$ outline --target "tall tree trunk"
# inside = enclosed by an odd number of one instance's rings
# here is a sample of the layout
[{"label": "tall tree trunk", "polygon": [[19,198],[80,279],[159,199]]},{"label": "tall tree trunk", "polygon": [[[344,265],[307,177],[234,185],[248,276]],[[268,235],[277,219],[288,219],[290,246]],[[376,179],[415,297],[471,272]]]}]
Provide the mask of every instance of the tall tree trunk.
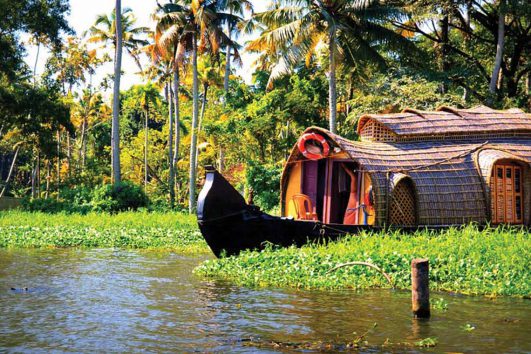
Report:
[{"label": "tall tree trunk", "polygon": [[31,174],[31,198],[34,199],[36,198],[37,194],[37,170],[36,163],[34,160]]},{"label": "tall tree trunk", "polygon": [[168,120],[169,118],[168,129],[168,151],[169,173],[169,181],[168,181],[170,200],[170,207],[173,208],[175,204],[175,172],[173,162],[173,143],[174,145],[173,136],[173,122],[174,118],[173,107],[173,99],[171,87],[172,82],[171,78],[165,87],[166,100],[168,103],[169,113]]},{"label": "tall tree trunk", "polygon": [[491,78],[489,87],[489,91],[491,94],[495,94],[499,77],[503,56],[505,36],[504,37],[505,27],[505,7],[504,0],[500,0],[499,7],[498,28],[496,53],[494,67]]},{"label": "tall tree trunk", "polygon": [[449,62],[448,58],[449,54],[449,17],[447,13],[443,17],[440,22],[441,38],[440,66],[442,72],[444,76],[443,81],[441,85],[441,89],[442,93],[447,93],[448,89],[446,82],[448,78]]},{"label": "tall tree trunk", "polygon": [[37,40],[37,50],[36,57],[34,65],[33,76],[33,87],[37,86],[36,85],[37,68],[40,52],[40,42],[41,41]]},{"label": "tall tree trunk", "polygon": [[81,171],[84,171],[85,165],[86,144],[86,140],[87,124],[88,126],[86,115],[83,119],[81,129],[81,135],[80,139],[81,139],[78,155],[79,155],[79,159],[81,166]]},{"label": "tall tree trunk", "polygon": [[329,128],[332,133],[336,133],[337,102],[336,81],[336,57],[335,59],[336,44],[335,42],[336,32],[335,28],[330,30],[329,37],[329,55],[330,59],[329,68],[330,72],[329,73]]},{"label": "tall tree trunk", "polygon": [[[472,6],[472,2],[473,1],[469,0],[465,3],[464,15],[465,25],[467,31],[470,31],[470,19],[471,21],[470,11]],[[463,95],[462,97],[463,101],[468,102],[470,95],[468,88],[464,87],[463,88]],[[470,35],[468,33],[464,33],[463,36],[464,36],[464,40],[465,46],[467,46],[469,42]]]},{"label": "tall tree trunk", "polygon": [[[224,97],[223,105],[225,106],[227,102],[229,93],[229,79],[231,67],[231,53],[232,49],[230,44],[227,44],[226,49],[226,59],[225,68],[224,79],[224,83],[225,99]],[[232,29],[230,23],[227,23],[227,29],[228,33],[227,34],[230,41],[231,39]],[[232,10],[231,8],[230,14],[232,15]]]},{"label": "tall tree trunk", "polygon": [[60,186],[61,180],[60,182],[61,170],[61,134],[60,130],[57,130],[57,178],[56,182],[57,182],[56,186],[57,190],[57,199],[61,198],[60,197]]},{"label": "tall tree trunk", "polygon": [[[32,173],[32,198],[35,198],[38,193],[40,197],[40,186],[39,188],[40,180],[40,160],[39,156],[40,152],[38,147],[35,147],[34,152],[36,155],[36,165]],[[40,50],[40,43],[37,39],[37,50],[36,57],[34,65],[33,78],[33,87],[36,88],[37,67],[39,58]],[[31,121],[31,112],[28,116]]]},{"label": "tall tree trunk", "polygon": [[222,173],[224,169],[224,158],[225,158],[224,154],[224,150],[220,143],[219,152],[219,164],[218,169],[220,173]]},{"label": "tall tree trunk", "polygon": [[46,169],[46,186],[45,195],[45,199],[48,199],[49,197],[50,186],[51,172],[51,163],[49,159],[47,160]]},{"label": "tall tree trunk", "polygon": [[192,120],[190,157],[189,186],[189,212],[192,213],[195,211],[195,206],[196,202],[195,198],[196,182],[196,174],[195,163],[196,155],[197,137],[198,113],[198,88],[197,53],[197,34],[194,32],[193,39],[192,64],[193,68],[193,113]]},{"label": "tall tree trunk", "polygon": [[120,159],[120,137],[119,133],[120,85],[121,72],[122,52],[122,32],[121,9],[121,0],[116,0],[115,4],[116,22],[116,44],[115,51],[114,74],[113,106],[112,129],[111,143],[112,157],[112,172],[113,182],[116,184],[121,182]]},{"label": "tall tree trunk", "polygon": [[144,186],[144,190],[147,195],[148,174],[148,131],[149,109],[149,103],[146,103],[145,119],[144,134]]},{"label": "tall tree trunk", "polygon": [[9,185],[9,184],[14,168],[17,159],[20,146],[18,146],[15,152],[10,168],[9,172],[1,192],[0,193],[0,198],[2,198],[7,190]]},{"label": "tall tree trunk", "polygon": [[526,76],[525,85],[525,90],[527,96],[531,95],[531,71],[529,71]]},{"label": "tall tree trunk", "polygon": [[[206,106],[207,100],[207,95],[209,86],[208,84],[204,84],[203,99],[202,105],[201,112],[198,124],[198,137],[201,132]],[[198,162],[198,154],[199,156],[198,146],[196,146],[196,152],[195,167],[197,170]]]},{"label": "tall tree trunk", "polygon": [[72,156],[71,145],[70,134],[67,130],[66,134],[67,138],[67,177],[70,178],[71,176],[71,164]]},{"label": "tall tree trunk", "polygon": [[33,199],[41,197],[40,196],[40,154],[38,148],[36,147],[34,151],[35,156],[35,160],[33,169],[32,174],[32,186],[31,188],[32,192],[31,194]]},{"label": "tall tree trunk", "polygon": [[[177,164],[179,155],[180,135],[180,118],[179,95],[179,88],[180,84],[179,69],[176,64],[173,76],[173,86],[174,112],[175,116],[174,123],[175,127],[174,128],[174,153],[172,163],[174,170],[176,176],[177,174],[178,168]],[[175,178],[175,188],[178,190],[177,178]]]}]

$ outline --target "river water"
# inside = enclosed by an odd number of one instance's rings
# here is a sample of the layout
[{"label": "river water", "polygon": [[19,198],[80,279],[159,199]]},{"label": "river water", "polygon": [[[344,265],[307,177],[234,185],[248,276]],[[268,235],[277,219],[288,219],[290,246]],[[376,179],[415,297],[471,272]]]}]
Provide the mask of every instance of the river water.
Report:
[{"label": "river water", "polygon": [[[251,289],[217,281],[206,281],[193,275],[191,270],[208,256],[188,256],[150,251],[55,249],[51,250],[0,250],[0,352],[263,352],[296,352],[301,344],[309,352],[332,348],[338,350],[368,331],[362,340],[360,352],[471,352],[480,353],[531,352],[531,301],[507,298],[490,300],[483,297],[472,297],[444,294],[432,294],[432,299],[443,298],[448,308],[444,310],[433,309],[430,321],[420,321],[410,318],[410,293],[402,291],[380,290],[358,292],[350,291],[302,291],[279,289]],[[438,338],[434,348],[421,348],[412,344],[425,338]]]}]

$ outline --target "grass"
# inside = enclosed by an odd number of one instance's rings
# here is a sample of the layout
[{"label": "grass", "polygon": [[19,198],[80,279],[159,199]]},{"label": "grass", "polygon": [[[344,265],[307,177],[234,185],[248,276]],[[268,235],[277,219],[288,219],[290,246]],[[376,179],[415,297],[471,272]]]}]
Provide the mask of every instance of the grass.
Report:
[{"label": "grass", "polygon": [[72,214],[52,214],[15,211],[0,212],[0,248],[8,248],[21,247],[25,248],[76,247],[107,247],[159,249],[173,250],[184,253],[197,253],[210,252],[197,227],[195,216],[178,213],[164,213],[126,212],[117,214],[91,213],[86,215]]},{"label": "grass", "polygon": [[373,233],[367,232],[325,245],[309,245],[299,249],[294,247],[281,249],[269,247],[263,252],[244,252],[238,256],[206,261],[194,270],[199,275],[229,280],[239,285],[256,286],[292,287],[310,289],[329,289],[390,287],[384,276],[371,268],[359,266],[341,268],[331,273],[326,273],[338,264],[354,261],[363,261],[373,263],[391,276],[397,288],[410,289],[410,263],[413,258],[428,258],[430,262],[430,289],[437,291],[449,291],[467,294],[500,295],[531,297],[531,287],[529,273],[531,266],[531,242],[529,233],[522,229],[501,227],[479,231],[474,225],[461,228],[453,228],[442,231],[420,231],[414,234],[392,233]]}]

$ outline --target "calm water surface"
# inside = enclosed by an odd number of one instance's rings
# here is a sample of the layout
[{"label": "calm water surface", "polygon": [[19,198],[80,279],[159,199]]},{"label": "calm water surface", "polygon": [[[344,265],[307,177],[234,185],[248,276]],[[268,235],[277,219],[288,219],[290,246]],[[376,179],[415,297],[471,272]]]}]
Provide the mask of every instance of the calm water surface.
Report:
[{"label": "calm water surface", "polygon": [[[430,321],[415,321],[410,316],[410,293],[385,290],[356,293],[351,291],[334,292],[244,288],[221,282],[202,280],[192,274],[193,268],[206,258],[148,251],[110,250],[70,250],[0,250],[0,352],[262,352],[291,351],[295,348],[274,349],[270,342],[308,342],[347,343],[377,324],[366,336],[369,346],[361,352],[531,352],[531,301],[514,299],[488,300],[484,298],[433,294],[432,298],[443,297],[448,304],[448,311],[434,310]],[[424,349],[405,345],[428,337],[438,337],[436,348]],[[467,324],[476,328],[470,331],[464,329]],[[255,344],[248,343],[249,338],[253,338]],[[386,342],[395,344],[381,347]]]}]

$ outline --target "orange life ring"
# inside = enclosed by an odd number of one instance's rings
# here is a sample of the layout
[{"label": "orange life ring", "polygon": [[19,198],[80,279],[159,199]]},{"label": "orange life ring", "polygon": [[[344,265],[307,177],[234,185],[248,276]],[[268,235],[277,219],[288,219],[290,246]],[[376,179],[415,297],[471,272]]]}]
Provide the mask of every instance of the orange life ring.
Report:
[{"label": "orange life ring", "polygon": [[[328,143],[324,137],[319,134],[315,133],[307,133],[302,135],[298,142],[298,148],[303,155],[307,158],[311,160],[316,160],[327,157],[330,151],[330,147]],[[317,141],[322,147],[321,153],[317,153],[309,151],[306,145],[307,142],[312,140]]]}]

